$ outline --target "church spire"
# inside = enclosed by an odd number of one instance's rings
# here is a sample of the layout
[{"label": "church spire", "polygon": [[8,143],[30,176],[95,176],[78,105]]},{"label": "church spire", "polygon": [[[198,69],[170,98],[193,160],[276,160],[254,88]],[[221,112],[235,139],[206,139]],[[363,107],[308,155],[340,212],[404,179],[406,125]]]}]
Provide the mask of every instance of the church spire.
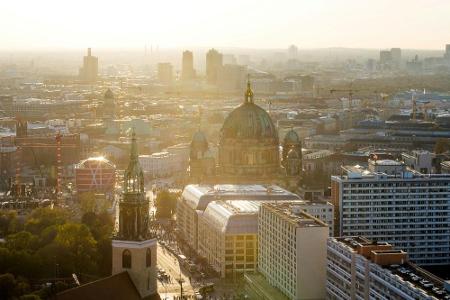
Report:
[{"label": "church spire", "polygon": [[251,88],[250,80],[250,76],[248,73],[247,87],[246,91],[244,97],[245,95],[245,103],[253,103],[253,92]]},{"label": "church spire", "polygon": [[144,191],[144,187],[143,172],[140,166],[138,158],[138,150],[136,136],[135,131],[133,126],[131,135],[132,135],[131,141],[130,154],[130,160],[127,168],[125,172],[124,185],[124,192],[143,193]]},{"label": "church spire", "polygon": [[130,155],[130,159],[129,166],[133,163],[135,163],[138,159],[137,141],[136,140],[135,128],[133,126],[131,133],[131,144]]}]

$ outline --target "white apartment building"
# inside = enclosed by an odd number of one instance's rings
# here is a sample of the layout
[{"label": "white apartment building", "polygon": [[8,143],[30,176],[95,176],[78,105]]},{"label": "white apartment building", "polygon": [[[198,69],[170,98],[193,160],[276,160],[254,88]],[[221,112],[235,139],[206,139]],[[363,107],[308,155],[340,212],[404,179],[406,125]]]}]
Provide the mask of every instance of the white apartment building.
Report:
[{"label": "white apartment building", "polygon": [[[258,215],[260,205],[267,201],[229,200],[227,201],[220,200],[210,202],[203,213],[198,213],[198,224],[197,228],[198,232],[197,251],[199,255],[205,258],[208,262],[222,277],[229,276],[234,276],[235,274],[252,272],[256,271],[257,265],[257,251]],[[321,220],[329,226],[329,230],[333,231],[333,206],[329,203],[312,203],[308,201],[298,200],[291,200],[287,201],[277,201],[277,203],[282,203],[290,206],[298,212],[303,211]]]},{"label": "white apartment building", "polygon": [[177,226],[180,235],[188,244],[193,250],[198,251],[198,221],[199,215],[205,211],[210,202],[222,200],[236,200],[259,201],[283,201],[300,200],[298,196],[277,186],[249,185],[234,185],[230,184],[212,185],[206,185],[192,184],[185,187],[181,196],[177,201],[177,207],[176,211],[177,219]]},{"label": "white apartment building", "polygon": [[161,178],[168,177],[180,172],[186,172],[188,166],[189,160],[189,144],[179,144],[172,146],[168,147],[165,151],[153,153],[150,155],[139,155],[139,162],[145,174],[154,178]]},{"label": "white apartment building", "polygon": [[357,166],[343,166],[343,175],[331,177],[331,198],[335,213],[335,236],[363,236],[372,240],[390,242],[394,247],[407,251],[411,260],[420,265],[439,265],[450,264],[450,174],[424,174],[407,168],[405,164],[397,161],[387,160],[370,160],[368,169]]},{"label": "white apartment building", "polygon": [[328,233],[328,225],[301,210],[298,206],[287,203],[262,203],[260,209],[258,223],[258,270],[270,284],[278,289],[290,299],[325,299],[326,270],[326,252]]},{"label": "white apartment building", "polygon": [[211,266],[223,277],[231,277],[235,276],[239,273],[255,272],[257,267],[257,243],[258,215],[259,203],[255,201],[236,200],[220,201],[210,202],[203,213],[199,215],[198,224],[198,254],[206,259]]},{"label": "white apartment building", "polygon": [[373,242],[362,237],[343,237],[341,238],[329,238],[327,244],[327,280],[326,285],[327,299],[349,300],[354,299],[386,299],[401,300],[450,299],[450,294],[446,288],[445,282],[440,278],[409,262],[407,253],[401,250],[394,250],[391,244],[383,242]]}]

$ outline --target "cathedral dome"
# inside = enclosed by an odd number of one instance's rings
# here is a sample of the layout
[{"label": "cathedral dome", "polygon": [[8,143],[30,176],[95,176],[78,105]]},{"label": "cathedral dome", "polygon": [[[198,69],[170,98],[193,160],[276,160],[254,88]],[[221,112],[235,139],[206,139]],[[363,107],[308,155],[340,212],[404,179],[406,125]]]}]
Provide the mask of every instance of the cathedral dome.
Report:
[{"label": "cathedral dome", "polygon": [[296,144],[300,143],[300,140],[298,134],[292,129],[290,129],[287,133],[284,139],[284,142],[288,144]]},{"label": "cathedral dome", "polygon": [[198,130],[194,135],[191,142],[190,149],[190,158],[193,159],[198,159],[204,155],[204,154],[208,149],[208,143],[206,137],[202,131]]},{"label": "cathedral dome", "polygon": [[206,137],[202,131],[198,130],[194,135],[191,142],[191,148],[196,148],[194,149],[206,151],[208,147],[208,143]]},{"label": "cathedral dome", "polygon": [[224,139],[230,138],[243,139],[271,139],[273,142],[278,143],[278,138],[277,131],[268,113],[263,109],[257,105],[251,102],[246,102],[241,105],[232,111],[226,119],[221,130],[221,138]]},{"label": "cathedral dome", "polygon": [[233,110],[225,120],[220,133],[219,152],[219,164],[222,175],[229,180],[239,182],[250,181],[254,182],[257,181],[268,182],[277,176],[280,167],[279,162],[279,143],[277,130],[274,125],[268,113],[262,108],[253,102],[253,92],[248,81],[245,95],[245,102]]}]

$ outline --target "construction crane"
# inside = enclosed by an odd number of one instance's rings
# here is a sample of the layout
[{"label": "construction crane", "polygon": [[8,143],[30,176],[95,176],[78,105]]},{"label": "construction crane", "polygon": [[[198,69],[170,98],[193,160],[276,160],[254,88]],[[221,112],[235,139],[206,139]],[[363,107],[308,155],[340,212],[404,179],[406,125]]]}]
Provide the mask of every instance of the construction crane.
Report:
[{"label": "construction crane", "polygon": [[348,93],[349,98],[348,98],[350,117],[350,126],[353,127],[353,96],[355,92],[359,92],[361,90],[355,89],[354,90],[351,86],[349,89],[330,89],[330,94],[336,93],[337,92]]}]

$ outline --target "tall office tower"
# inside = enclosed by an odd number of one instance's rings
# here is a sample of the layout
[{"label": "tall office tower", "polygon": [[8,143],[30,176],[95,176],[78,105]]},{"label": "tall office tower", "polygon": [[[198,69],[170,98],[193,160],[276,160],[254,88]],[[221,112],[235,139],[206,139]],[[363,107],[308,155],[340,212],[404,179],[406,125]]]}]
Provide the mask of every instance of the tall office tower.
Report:
[{"label": "tall office tower", "polygon": [[401,49],[399,48],[391,48],[391,56],[392,64],[397,68],[401,66],[401,57],[402,59],[401,53]]},{"label": "tall office tower", "polygon": [[272,286],[277,288],[290,299],[325,299],[326,270],[326,253],[328,233],[328,225],[306,213],[295,204],[283,203],[263,203],[260,207],[258,222],[258,268],[260,272]]},{"label": "tall office tower", "polygon": [[326,285],[327,299],[345,300],[358,299],[403,299],[407,300],[444,299],[450,299],[449,286],[444,280],[409,262],[408,254],[401,250],[394,250],[392,246],[385,242],[374,242],[362,237],[346,237],[342,238],[330,238],[327,243],[327,280]]},{"label": "tall office tower", "polygon": [[381,51],[380,52],[380,65],[385,66],[390,65],[392,61],[392,56],[391,51],[387,50],[383,50]]},{"label": "tall office tower", "polygon": [[207,52],[206,57],[206,78],[208,83],[211,84],[216,84],[219,70],[222,68],[223,62],[223,57],[221,53],[214,49],[211,49]]},{"label": "tall office tower", "polygon": [[444,57],[449,60],[450,60],[450,44],[446,44],[445,52]]},{"label": "tall office tower", "polygon": [[360,166],[343,166],[343,175],[331,177],[331,200],[334,205],[335,217],[335,236],[364,236],[370,239],[390,242],[394,247],[407,251],[414,262],[420,265],[441,265],[450,264],[450,229],[447,224],[450,217],[450,174],[424,174],[406,167],[404,163],[391,160],[379,160],[369,159],[367,169]]},{"label": "tall office tower", "polygon": [[158,79],[161,83],[165,83],[167,84],[172,82],[173,80],[173,69],[172,64],[168,63],[158,63],[157,71]]},{"label": "tall office tower", "polygon": [[185,81],[188,81],[194,79],[196,74],[193,65],[193,53],[190,51],[187,51],[187,50],[183,52],[182,61],[182,70],[181,79]]},{"label": "tall office tower", "polygon": [[138,161],[137,141],[133,130],[132,137],[130,159],[129,164],[124,174],[123,197],[119,204],[119,229],[112,241],[112,274],[115,275],[127,271],[142,299],[148,297],[157,293],[157,276],[156,271],[157,245],[157,241],[154,234],[149,229],[149,203],[145,195],[144,184],[144,175]]},{"label": "tall office tower", "polygon": [[83,61],[83,65],[79,70],[79,77],[82,81],[90,83],[94,82],[97,80],[98,72],[98,58],[94,56],[91,55],[91,48],[88,48],[87,56],[84,56]]},{"label": "tall office tower", "polygon": [[298,47],[295,45],[290,45],[288,48],[288,58],[291,59],[298,59]]}]

